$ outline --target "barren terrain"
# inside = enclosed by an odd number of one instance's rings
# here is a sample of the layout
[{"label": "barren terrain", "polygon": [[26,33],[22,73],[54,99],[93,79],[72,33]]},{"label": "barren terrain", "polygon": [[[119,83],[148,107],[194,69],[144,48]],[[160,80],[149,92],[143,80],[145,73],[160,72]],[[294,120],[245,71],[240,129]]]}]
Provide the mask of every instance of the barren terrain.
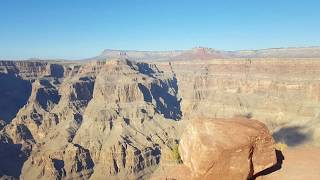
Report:
[{"label": "barren terrain", "polygon": [[[106,60],[95,60],[82,62],[60,61],[0,61],[0,178],[45,179],[100,179],[107,177],[118,179],[128,178],[133,179],[140,178],[149,179],[161,164],[174,161],[171,150],[178,144],[188,122],[196,118],[223,118],[242,117],[259,120],[266,125],[277,143],[287,144],[283,151],[284,159],[281,168],[256,178],[268,179],[319,178],[316,159],[319,155],[320,135],[320,58],[266,58],[210,58],[192,58],[192,60],[141,62],[130,61],[125,58]],[[306,176],[300,177],[302,171]]]}]

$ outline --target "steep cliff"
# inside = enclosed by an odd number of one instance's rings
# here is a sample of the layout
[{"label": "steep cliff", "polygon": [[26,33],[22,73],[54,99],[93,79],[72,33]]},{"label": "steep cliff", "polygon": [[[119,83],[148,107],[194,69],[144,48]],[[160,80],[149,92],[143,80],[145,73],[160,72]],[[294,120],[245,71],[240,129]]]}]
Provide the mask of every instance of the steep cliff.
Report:
[{"label": "steep cliff", "polygon": [[[302,59],[298,60],[278,59],[252,59],[204,60],[198,61],[184,61],[143,63],[122,59],[103,61],[77,62],[60,62],[0,61],[0,162],[0,176],[29,179],[68,179],[72,178],[83,179],[97,179],[105,177],[122,178],[148,178],[158,167],[160,163],[172,160],[172,149],[178,142],[188,120],[197,117],[212,118],[241,116],[258,119],[266,124],[277,142],[285,143],[291,147],[307,143],[320,144],[319,118],[320,100],[320,80],[319,76],[320,66],[318,59]],[[200,49],[197,53],[203,53]]]},{"label": "steep cliff", "polygon": [[276,59],[233,59],[231,60],[191,61],[164,63],[157,63],[158,68],[166,72],[174,72],[177,78],[180,96],[182,97],[182,110],[184,119],[187,119],[200,116],[205,117],[224,117],[245,116],[249,118],[254,118],[263,121],[275,135],[276,140],[294,146],[310,142],[320,144],[319,133],[319,127],[320,123],[319,118],[320,78],[318,74],[320,73],[320,64],[318,59],[302,59],[298,60]]},{"label": "steep cliff", "polygon": [[[125,176],[134,178],[148,175],[159,164],[161,153],[161,148],[165,148],[176,135],[175,125],[181,118],[180,100],[178,96],[177,83],[173,74],[164,74],[159,71],[156,66],[143,63],[135,63],[125,60],[116,60],[105,62],[95,62],[77,66],[69,64],[46,64],[45,70],[31,76],[27,75],[19,70],[3,73],[4,77],[12,76],[22,79],[29,84],[30,93],[27,97],[22,107],[16,107],[17,113],[8,120],[8,124],[1,131],[1,147],[5,153],[2,160],[9,163],[18,158],[21,162],[14,172],[11,166],[3,165],[1,173],[18,178],[21,173],[21,178],[30,179],[36,177],[40,179],[79,178],[86,179],[90,177],[97,178],[112,176],[118,177]],[[16,153],[8,154],[7,146],[14,149]],[[21,70],[18,63],[11,66]],[[25,90],[27,87],[19,87],[18,90]],[[2,81],[9,85],[12,81]]]}]

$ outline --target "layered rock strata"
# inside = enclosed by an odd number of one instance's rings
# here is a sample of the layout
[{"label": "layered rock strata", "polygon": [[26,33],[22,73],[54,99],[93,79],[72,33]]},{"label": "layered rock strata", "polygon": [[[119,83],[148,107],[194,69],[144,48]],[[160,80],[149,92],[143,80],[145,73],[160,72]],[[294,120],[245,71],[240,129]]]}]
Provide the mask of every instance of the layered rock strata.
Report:
[{"label": "layered rock strata", "polygon": [[124,60],[77,62],[39,61],[0,61],[0,162],[0,176],[13,178],[64,179],[72,178],[81,179],[98,179],[106,176],[116,178],[148,178],[167,159],[172,159],[172,149],[179,140],[189,120],[197,118],[240,117],[253,118],[265,123],[277,141],[293,147],[308,143],[319,144],[320,140],[319,122],[320,96],[320,64],[318,59],[222,59],[195,61],[181,61],[148,63],[136,62]]}]

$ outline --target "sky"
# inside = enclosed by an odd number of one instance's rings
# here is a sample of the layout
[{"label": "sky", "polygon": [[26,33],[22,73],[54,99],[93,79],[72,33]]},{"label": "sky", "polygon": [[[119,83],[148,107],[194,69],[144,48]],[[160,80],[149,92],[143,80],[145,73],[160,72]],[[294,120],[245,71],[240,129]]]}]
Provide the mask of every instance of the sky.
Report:
[{"label": "sky", "polygon": [[139,50],[182,50],[200,46],[214,48],[220,50],[235,50],[258,49],[280,47],[297,47],[320,46],[320,0],[314,0],[175,0],[0,0],[0,59],[24,59],[28,58],[67,59],[79,59],[96,56],[104,49]]}]

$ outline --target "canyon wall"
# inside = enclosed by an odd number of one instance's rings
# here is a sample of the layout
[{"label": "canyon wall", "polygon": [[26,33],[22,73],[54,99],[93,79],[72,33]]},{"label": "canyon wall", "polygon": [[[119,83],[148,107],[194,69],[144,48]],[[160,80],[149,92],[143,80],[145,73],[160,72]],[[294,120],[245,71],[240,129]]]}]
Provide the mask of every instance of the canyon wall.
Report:
[{"label": "canyon wall", "polygon": [[293,60],[285,59],[233,59],[230,60],[192,61],[180,62],[163,62],[156,64],[160,69],[166,72],[172,72],[176,74],[179,90],[179,94],[182,98],[182,110],[184,119],[202,116],[203,117],[224,117],[245,116],[249,118],[254,118],[263,121],[274,134],[275,139],[291,146],[295,146],[309,141],[313,143],[319,144],[319,127],[320,123],[319,119],[320,95],[320,62],[316,59],[297,59]]},{"label": "canyon wall", "polygon": [[228,118],[237,116],[258,119],[265,123],[273,135],[276,141],[284,143],[291,147],[309,143],[319,145],[320,141],[319,121],[320,101],[320,59],[225,59],[161,62],[145,63],[120,59],[118,60],[82,62],[30,61],[0,61],[0,162],[0,176],[13,178],[64,179],[76,178],[81,179],[98,179],[106,176],[116,178],[126,177],[131,178],[147,178],[156,170],[160,163],[172,160],[171,150],[178,143],[187,121],[198,117],[211,118]]}]

